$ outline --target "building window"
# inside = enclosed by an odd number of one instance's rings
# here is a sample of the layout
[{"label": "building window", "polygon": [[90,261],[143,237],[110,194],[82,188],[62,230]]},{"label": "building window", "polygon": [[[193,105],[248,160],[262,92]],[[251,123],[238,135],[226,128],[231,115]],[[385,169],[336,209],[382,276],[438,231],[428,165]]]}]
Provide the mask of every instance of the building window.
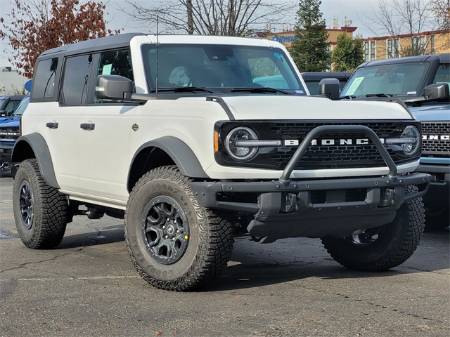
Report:
[{"label": "building window", "polygon": [[430,50],[433,55],[436,52],[435,47],[435,35],[431,35],[430,40]]},{"label": "building window", "polygon": [[370,44],[371,52],[370,56],[371,54],[371,60],[375,60],[376,58],[376,41],[371,41]]},{"label": "building window", "polygon": [[419,54],[423,54],[426,50],[425,36],[414,36],[412,39],[412,50],[414,54],[418,55]]},{"label": "building window", "polygon": [[376,60],[376,41],[365,41],[364,44],[365,61],[371,61]]},{"label": "building window", "polygon": [[387,42],[387,58],[398,58],[399,56],[399,39],[388,39]]}]

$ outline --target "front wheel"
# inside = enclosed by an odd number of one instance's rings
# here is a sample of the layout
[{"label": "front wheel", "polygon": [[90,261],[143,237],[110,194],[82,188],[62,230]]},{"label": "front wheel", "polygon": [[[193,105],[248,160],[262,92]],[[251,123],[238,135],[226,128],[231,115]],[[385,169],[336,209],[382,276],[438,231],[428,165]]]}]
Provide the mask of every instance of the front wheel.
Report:
[{"label": "front wheel", "polygon": [[132,190],[127,207],[125,222],[127,243],[132,260],[136,269],[147,282],[158,288],[169,290],[183,291],[192,290],[206,284],[221,274],[225,268],[232,252],[233,240],[231,223],[199,205],[198,201],[191,188],[189,179],[184,176],[173,165],[154,169],[143,176]]},{"label": "front wheel", "polygon": [[[406,261],[414,252],[418,245],[425,226],[425,212],[423,202],[421,196],[406,202],[399,210],[393,222],[378,228],[358,231],[354,232],[350,237],[344,238],[327,237],[322,240],[324,246],[332,258],[344,266],[350,269],[365,271],[384,271],[397,266]],[[409,191],[415,191],[416,187],[410,187]]]}]

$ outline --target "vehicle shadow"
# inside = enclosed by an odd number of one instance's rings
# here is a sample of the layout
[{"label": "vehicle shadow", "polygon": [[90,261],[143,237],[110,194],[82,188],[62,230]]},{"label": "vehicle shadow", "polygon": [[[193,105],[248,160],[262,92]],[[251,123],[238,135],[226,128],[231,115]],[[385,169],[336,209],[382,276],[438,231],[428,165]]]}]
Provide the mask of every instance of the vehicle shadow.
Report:
[{"label": "vehicle shadow", "polygon": [[[426,234],[420,246],[410,259],[400,266],[385,272],[359,272],[346,269],[330,258],[318,242],[313,246],[292,245],[290,255],[298,255],[298,258],[286,257],[286,250],[277,252],[276,242],[271,249],[267,249],[262,246],[258,247],[235,249],[232,260],[223,277],[216,283],[208,287],[205,291],[222,291],[253,288],[304,279],[311,277],[326,279],[344,279],[390,277],[405,274],[442,271],[450,269],[450,241],[449,230]],[[303,241],[308,239],[299,239]]]},{"label": "vehicle shadow", "polygon": [[[313,277],[327,279],[371,278],[397,276],[395,275],[428,272],[437,272],[441,270],[450,269],[450,238],[448,230],[425,234],[420,246],[413,256],[402,265],[387,272],[376,273],[351,271],[341,266],[328,256],[318,240],[304,239],[293,239],[283,240],[267,245],[263,245],[252,242],[245,238],[237,238],[232,258],[223,276],[216,282],[206,287],[202,291],[225,291],[258,287],[283,283]],[[95,231],[66,236],[58,249],[64,249],[107,244],[124,241],[124,225],[113,225],[108,227],[103,227]]]},{"label": "vehicle shadow", "polygon": [[114,226],[103,227],[92,232],[80,233],[81,234],[66,235],[61,243],[58,247],[58,249],[66,249],[99,245],[101,245],[124,241],[124,225],[112,225]]}]

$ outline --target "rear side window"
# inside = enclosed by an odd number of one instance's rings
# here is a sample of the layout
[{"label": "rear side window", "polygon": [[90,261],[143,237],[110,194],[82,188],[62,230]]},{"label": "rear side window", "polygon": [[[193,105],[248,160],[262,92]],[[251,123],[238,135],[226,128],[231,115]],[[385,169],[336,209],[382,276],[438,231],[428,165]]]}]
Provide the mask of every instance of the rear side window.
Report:
[{"label": "rear side window", "polygon": [[68,57],[65,62],[64,76],[60,98],[61,103],[68,105],[79,105],[92,103],[93,99],[92,91],[89,84],[93,82],[88,79],[90,78],[93,64],[93,55],[81,55],[73,57]]},{"label": "rear side window", "polygon": [[56,83],[56,77],[58,65],[58,58],[48,59],[39,61],[37,65],[36,72],[33,83],[32,98],[38,100],[54,98],[56,93],[55,87]]}]

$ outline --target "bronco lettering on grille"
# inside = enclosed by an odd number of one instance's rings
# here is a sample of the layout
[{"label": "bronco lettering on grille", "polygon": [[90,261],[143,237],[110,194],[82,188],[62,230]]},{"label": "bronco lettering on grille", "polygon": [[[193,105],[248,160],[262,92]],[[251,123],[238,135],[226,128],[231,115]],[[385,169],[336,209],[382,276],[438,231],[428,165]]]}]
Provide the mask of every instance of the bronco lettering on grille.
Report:
[{"label": "bronco lettering on grille", "polygon": [[431,140],[440,141],[450,141],[450,135],[423,135],[423,140]]},{"label": "bronco lettering on grille", "polygon": [[[369,143],[369,139],[365,138],[357,139],[349,139],[345,138],[347,139],[323,139],[319,140],[315,139],[311,141],[311,146],[337,146],[358,145],[368,145]],[[299,146],[300,142],[299,140],[284,140],[284,146]]]}]

